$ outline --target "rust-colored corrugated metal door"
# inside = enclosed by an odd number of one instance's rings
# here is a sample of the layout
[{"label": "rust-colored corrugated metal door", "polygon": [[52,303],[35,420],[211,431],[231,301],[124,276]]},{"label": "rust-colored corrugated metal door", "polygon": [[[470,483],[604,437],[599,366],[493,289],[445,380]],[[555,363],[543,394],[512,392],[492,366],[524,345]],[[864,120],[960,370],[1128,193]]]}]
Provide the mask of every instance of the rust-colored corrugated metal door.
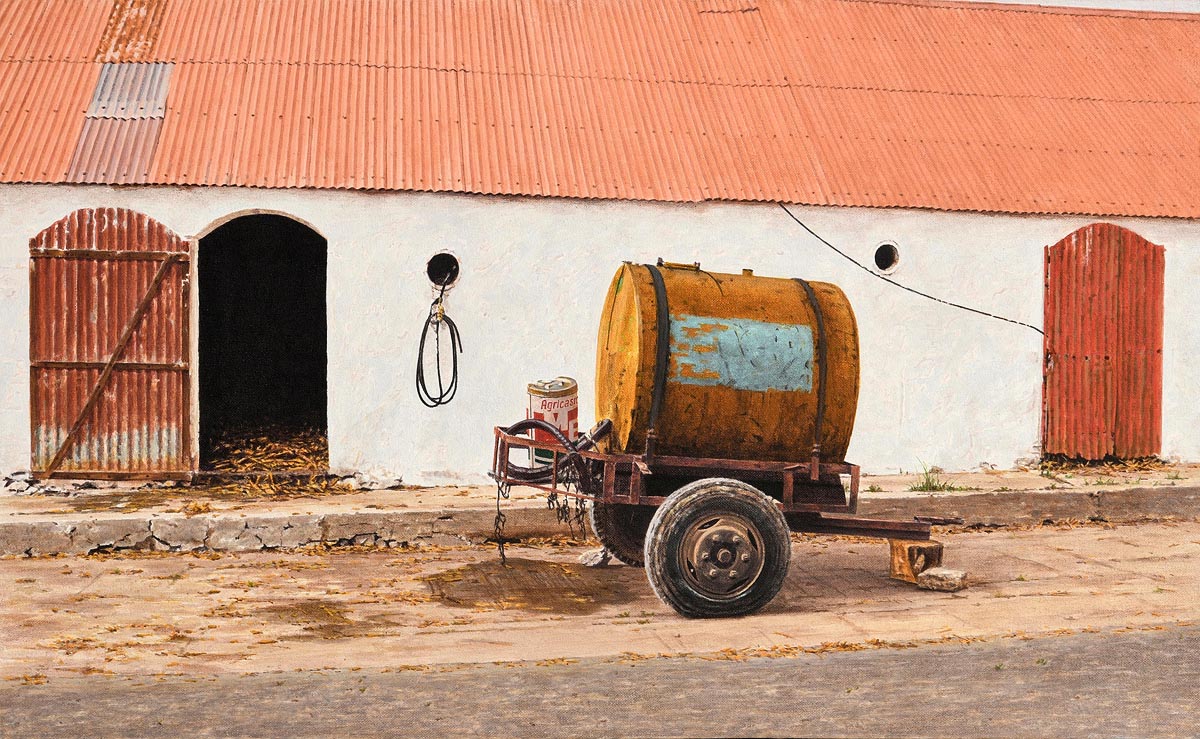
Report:
[{"label": "rust-colored corrugated metal door", "polygon": [[32,467],[37,476],[110,477],[177,477],[191,470],[189,428],[188,243],[149,217],[126,209],[100,208],[75,211],[30,240]]},{"label": "rust-colored corrugated metal door", "polygon": [[1043,453],[1095,460],[1107,457],[1132,458],[1156,455],[1161,446],[1164,249],[1129,230],[1112,224],[1099,223],[1086,226],[1045,250],[1045,322],[1043,412]]}]

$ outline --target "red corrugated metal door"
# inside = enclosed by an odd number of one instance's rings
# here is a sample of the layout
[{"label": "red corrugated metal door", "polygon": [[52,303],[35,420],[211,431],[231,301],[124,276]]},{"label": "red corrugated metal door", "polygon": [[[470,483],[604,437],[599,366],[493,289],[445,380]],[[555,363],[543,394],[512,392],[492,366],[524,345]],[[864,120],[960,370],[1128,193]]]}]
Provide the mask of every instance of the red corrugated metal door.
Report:
[{"label": "red corrugated metal door", "polygon": [[1120,226],[1101,223],[1086,226],[1045,250],[1045,322],[1043,412],[1043,453],[1093,460],[1109,457],[1132,458],[1156,455],[1161,447],[1163,311],[1165,249]]},{"label": "red corrugated metal door", "polygon": [[77,210],[30,239],[31,327],[30,339],[32,424],[32,468],[38,476],[108,477],[179,477],[192,469],[189,432],[188,243],[154,220],[130,210],[106,208]]}]

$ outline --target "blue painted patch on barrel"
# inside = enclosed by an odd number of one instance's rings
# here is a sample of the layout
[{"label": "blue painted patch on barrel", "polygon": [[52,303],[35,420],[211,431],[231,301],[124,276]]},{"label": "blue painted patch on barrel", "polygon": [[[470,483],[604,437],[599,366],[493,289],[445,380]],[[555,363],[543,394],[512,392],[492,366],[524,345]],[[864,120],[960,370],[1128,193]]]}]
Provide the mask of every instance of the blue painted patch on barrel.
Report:
[{"label": "blue painted patch on barrel", "polygon": [[811,391],[814,347],[812,330],[810,326],[767,322],[737,318],[723,318],[687,315],[672,315],[670,330],[671,352],[670,380],[677,383],[706,386],[721,386],[750,391]]}]

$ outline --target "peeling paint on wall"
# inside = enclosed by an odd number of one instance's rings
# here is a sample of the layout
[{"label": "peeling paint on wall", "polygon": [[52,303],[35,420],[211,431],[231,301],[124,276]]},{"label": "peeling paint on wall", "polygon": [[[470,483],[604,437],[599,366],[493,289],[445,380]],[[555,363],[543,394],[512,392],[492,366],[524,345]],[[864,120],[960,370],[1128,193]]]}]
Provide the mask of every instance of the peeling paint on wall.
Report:
[{"label": "peeling paint on wall", "polygon": [[684,315],[671,317],[671,364],[669,380],[677,383],[704,386],[720,386],[749,391],[812,391],[813,347],[812,327],[744,319]]}]

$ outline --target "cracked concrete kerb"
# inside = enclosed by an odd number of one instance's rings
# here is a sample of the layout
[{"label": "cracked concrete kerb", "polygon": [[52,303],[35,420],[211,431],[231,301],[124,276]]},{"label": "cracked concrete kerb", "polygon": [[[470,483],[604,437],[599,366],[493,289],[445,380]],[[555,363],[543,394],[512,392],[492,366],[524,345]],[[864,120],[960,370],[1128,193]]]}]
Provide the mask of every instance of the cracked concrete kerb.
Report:
[{"label": "cracked concrete kerb", "polygon": [[[493,533],[494,510],[329,513],[321,515],[191,515],[160,514],[91,520],[66,520],[11,522],[0,524],[0,555],[86,554],[122,550],[164,551],[223,551],[238,552],[296,548],[309,545],[393,547],[431,545],[457,545],[481,543]],[[527,536],[546,535],[554,524],[554,533],[566,533],[566,526],[556,525],[552,511],[529,509],[522,520],[506,527],[506,535]]]},{"label": "cracked concrete kerb", "polygon": [[[295,548],[307,545],[396,547],[406,546],[480,544],[494,534],[495,508],[474,507],[455,509],[353,511],[316,514],[271,514],[249,515],[230,512],[191,516],[170,513],[96,514],[88,518],[25,520],[10,519],[0,523],[0,555],[84,554],[117,550],[192,551],[204,550],[239,552]],[[1075,521],[1106,521],[1116,523],[1173,520],[1200,520],[1200,487],[1158,487],[1103,491],[1057,491],[888,496],[864,499],[859,504],[859,516],[908,520],[921,515],[962,518],[963,529]],[[572,533],[544,504],[506,507],[505,535],[516,539],[562,535]]]}]

